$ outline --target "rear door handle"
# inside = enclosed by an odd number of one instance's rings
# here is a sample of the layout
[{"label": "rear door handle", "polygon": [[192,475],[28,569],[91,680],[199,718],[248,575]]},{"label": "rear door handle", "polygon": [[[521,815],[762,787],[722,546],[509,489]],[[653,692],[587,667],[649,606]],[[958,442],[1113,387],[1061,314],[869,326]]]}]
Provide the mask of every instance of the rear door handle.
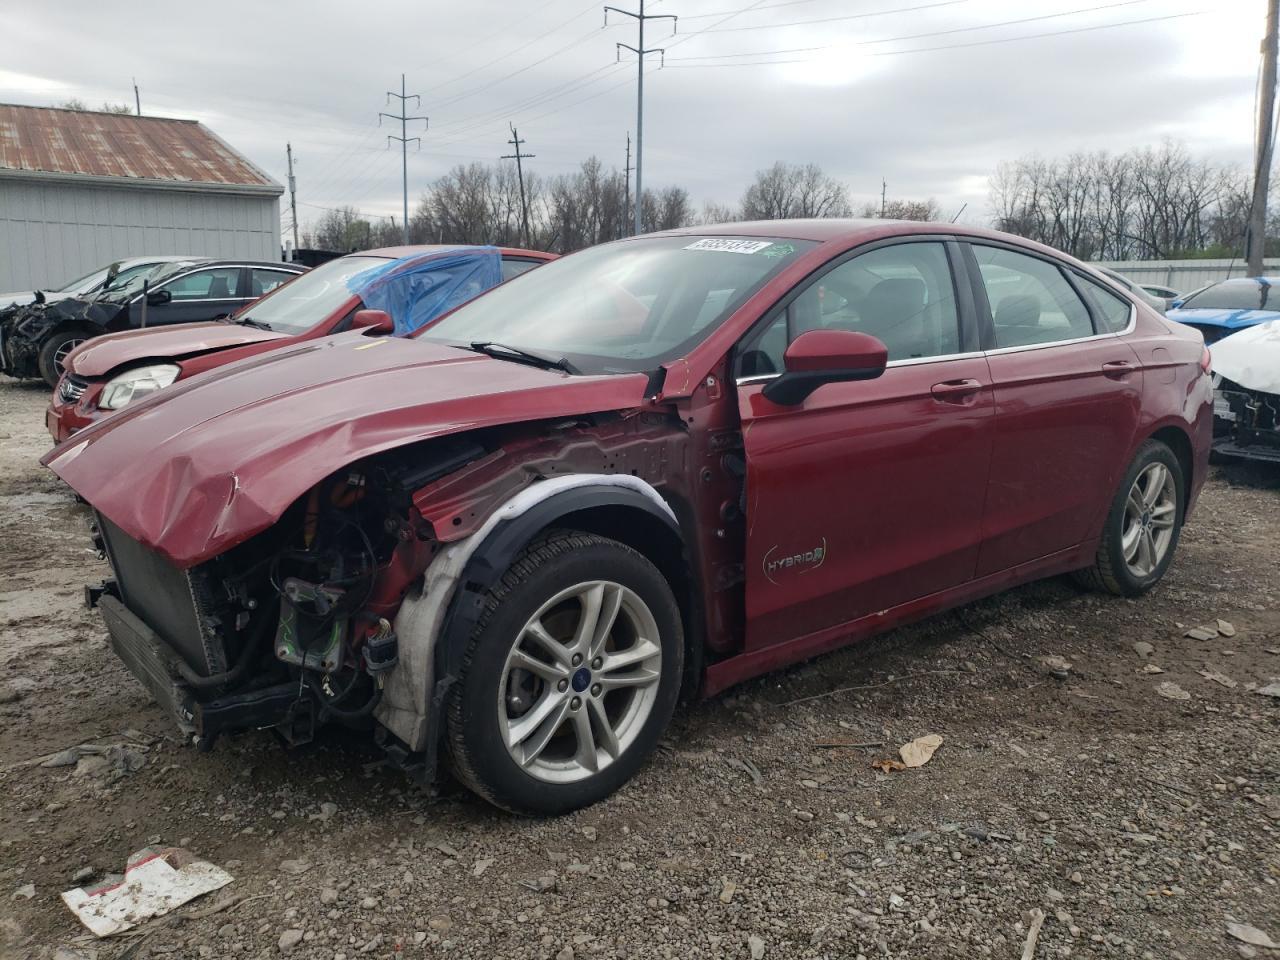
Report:
[{"label": "rear door handle", "polygon": [[1123,360],[1111,361],[1102,364],[1102,372],[1110,378],[1119,379],[1136,370],[1135,364],[1129,361]]},{"label": "rear door handle", "polygon": [[962,403],[975,396],[983,389],[983,385],[978,381],[973,379],[961,379],[936,383],[931,388],[931,392],[934,398],[942,402],[957,403]]}]

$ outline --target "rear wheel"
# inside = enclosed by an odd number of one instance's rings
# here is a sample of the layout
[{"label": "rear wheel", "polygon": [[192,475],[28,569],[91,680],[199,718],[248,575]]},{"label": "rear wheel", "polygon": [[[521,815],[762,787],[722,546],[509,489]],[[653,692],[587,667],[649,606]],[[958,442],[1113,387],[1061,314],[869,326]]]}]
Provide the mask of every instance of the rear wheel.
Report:
[{"label": "rear wheel", "polygon": [[50,387],[55,387],[63,373],[65,358],[75,349],[92,336],[85,330],[70,328],[56,331],[45,341],[40,350],[38,360],[39,373]]},{"label": "rear wheel", "polygon": [[1125,475],[1110,508],[1093,566],[1079,573],[1078,578],[1087,586],[1122,596],[1137,596],[1151,589],[1163,576],[1173,558],[1183,521],[1185,480],[1181,465],[1171,449],[1161,441],[1147,440],[1139,450]]},{"label": "rear wheel", "polygon": [[559,530],[531,544],[489,592],[483,615],[472,636],[447,711],[449,749],[457,776],[476,793],[504,809],[526,814],[561,814],[593,803],[612,793],[636,772],[668,724],[677,699],[683,663],[683,638],[678,606],[664,577],[645,557],[621,543],[589,534]]}]

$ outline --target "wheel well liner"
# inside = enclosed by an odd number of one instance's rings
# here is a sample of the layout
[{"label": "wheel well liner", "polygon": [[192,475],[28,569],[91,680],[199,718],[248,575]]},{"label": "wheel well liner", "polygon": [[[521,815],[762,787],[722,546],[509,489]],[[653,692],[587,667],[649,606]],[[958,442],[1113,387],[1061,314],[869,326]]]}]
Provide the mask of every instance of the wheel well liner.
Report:
[{"label": "wheel well liner", "polygon": [[1155,431],[1150,438],[1162,442],[1171,449],[1178,461],[1183,473],[1184,482],[1183,489],[1183,504],[1184,512],[1189,507],[1191,492],[1193,486],[1194,454],[1191,439],[1184,430],[1176,426],[1165,426]]},{"label": "wheel well liner", "polygon": [[[441,623],[435,653],[435,681],[427,708],[429,737],[425,747],[425,774],[434,777],[438,759],[444,706],[450,688],[456,680],[466,646],[483,611],[485,595],[530,541],[547,528],[564,526],[612,537],[644,553],[669,579],[682,554],[683,535],[674,517],[651,497],[633,488],[603,484],[576,486],[554,494],[494,528],[467,560]],[[689,591],[686,583],[671,583],[687,622]],[[649,518],[649,524],[633,524],[638,513]],[[628,516],[636,529],[622,530]]]}]

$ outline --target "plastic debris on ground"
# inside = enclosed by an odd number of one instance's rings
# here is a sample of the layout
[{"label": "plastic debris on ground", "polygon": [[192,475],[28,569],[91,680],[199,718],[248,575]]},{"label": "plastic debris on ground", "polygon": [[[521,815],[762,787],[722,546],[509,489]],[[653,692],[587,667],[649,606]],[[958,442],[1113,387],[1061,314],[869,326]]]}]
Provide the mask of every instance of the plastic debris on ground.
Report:
[{"label": "plastic debris on ground", "polygon": [[908,768],[914,768],[922,766],[929,761],[935,752],[943,744],[943,738],[936,734],[931,734],[916,739],[902,746],[899,751],[902,762]]},{"label": "plastic debris on ground", "polygon": [[88,929],[99,937],[107,937],[130,929],[142,921],[161,916],[198,897],[224,887],[234,879],[229,873],[181,848],[159,848],[147,847],[133,854],[126,865],[125,875],[109,877],[99,883],[62,892],[62,899]]}]

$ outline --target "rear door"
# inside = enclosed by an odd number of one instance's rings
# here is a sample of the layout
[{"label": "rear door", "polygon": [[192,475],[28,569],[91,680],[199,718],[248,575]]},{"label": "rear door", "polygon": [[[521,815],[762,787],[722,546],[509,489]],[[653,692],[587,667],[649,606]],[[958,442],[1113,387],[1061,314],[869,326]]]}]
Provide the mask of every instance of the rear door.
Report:
[{"label": "rear door", "polygon": [[976,574],[990,574],[1076,546],[1099,533],[1100,509],[1111,500],[1138,425],[1143,377],[1137,355],[1113,330],[1118,321],[1103,314],[1095,298],[1081,296],[1082,282],[1055,260],[1010,247],[974,242],[967,248],[986,339],[996,415],[989,487],[983,521],[984,538]]},{"label": "rear door", "polygon": [[[969,318],[968,282],[957,244],[928,240],[885,244],[845,259],[804,283],[745,339],[737,352],[738,399],[747,464],[745,492],[746,648],[756,649],[829,628],[970,580],[977,562],[993,425],[993,403],[987,366]],[[781,372],[786,345],[803,331],[819,328],[858,330],[877,336],[889,347],[889,366],[877,380],[823,385],[798,406],[775,405],[761,394],[765,383]]]}]

